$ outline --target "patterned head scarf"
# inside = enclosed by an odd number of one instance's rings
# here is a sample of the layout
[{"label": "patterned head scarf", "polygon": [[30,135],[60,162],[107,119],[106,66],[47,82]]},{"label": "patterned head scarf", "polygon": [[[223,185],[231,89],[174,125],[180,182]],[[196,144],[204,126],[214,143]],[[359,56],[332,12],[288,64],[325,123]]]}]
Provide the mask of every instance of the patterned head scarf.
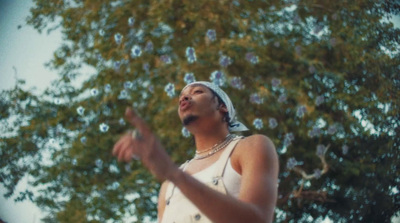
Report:
[{"label": "patterned head scarf", "polygon": [[210,82],[202,81],[197,81],[189,84],[185,86],[182,90],[182,91],[188,87],[194,85],[202,85],[210,89],[216,93],[228,109],[229,120],[228,121],[228,127],[230,132],[236,132],[247,131],[248,129],[245,125],[238,121],[237,120],[235,108],[234,108],[232,103],[228,95],[220,88],[216,85]]}]

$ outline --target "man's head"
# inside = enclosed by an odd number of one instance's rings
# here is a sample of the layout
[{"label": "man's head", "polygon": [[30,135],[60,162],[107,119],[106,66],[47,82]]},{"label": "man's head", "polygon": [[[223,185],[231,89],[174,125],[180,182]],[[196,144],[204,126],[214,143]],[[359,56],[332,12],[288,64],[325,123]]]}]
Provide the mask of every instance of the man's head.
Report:
[{"label": "man's head", "polygon": [[[200,81],[194,82],[184,87],[179,98],[180,107],[179,108],[179,113],[184,125],[189,124],[194,121],[198,118],[195,111],[194,113],[187,112],[190,110],[192,97],[196,97],[196,100],[200,98],[200,103],[205,100],[211,100],[212,105],[215,109],[219,111],[224,121],[228,123],[228,127],[229,131],[244,131],[248,130],[246,126],[236,120],[236,112],[230,99],[226,93],[220,88],[214,84],[209,82]],[[203,104],[200,108],[207,107],[207,106]],[[205,99],[204,96],[210,97]]]}]

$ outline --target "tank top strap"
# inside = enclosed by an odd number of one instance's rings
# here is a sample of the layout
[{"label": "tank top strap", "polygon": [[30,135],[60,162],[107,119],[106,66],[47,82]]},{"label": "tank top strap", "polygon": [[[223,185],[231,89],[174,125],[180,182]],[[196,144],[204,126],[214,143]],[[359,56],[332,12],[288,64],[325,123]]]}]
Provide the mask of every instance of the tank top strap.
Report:
[{"label": "tank top strap", "polygon": [[225,169],[226,166],[233,151],[240,139],[245,138],[242,136],[236,136],[228,146],[223,152],[221,155],[221,156],[217,162],[213,179],[221,179],[223,176]]}]

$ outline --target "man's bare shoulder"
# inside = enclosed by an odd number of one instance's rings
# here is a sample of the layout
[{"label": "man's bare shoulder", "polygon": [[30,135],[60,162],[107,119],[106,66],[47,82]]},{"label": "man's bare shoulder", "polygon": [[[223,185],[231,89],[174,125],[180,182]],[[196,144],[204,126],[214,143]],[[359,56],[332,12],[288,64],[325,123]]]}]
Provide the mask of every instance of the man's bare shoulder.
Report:
[{"label": "man's bare shoulder", "polygon": [[272,162],[276,162],[277,156],[274,144],[266,135],[256,134],[243,138],[238,144],[232,155],[232,164],[237,171],[241,174],[243,165],[247,164],[264,165]]},{"label": "man's bare shoulder", "polygon": [[275,151],[275,147],[273,143],[270,138],[264,135],[258,134],[256,134],[243,138],[238,145],[238,150],[246,150],[246,152],[262,152],[266,150],[270,150]]}]

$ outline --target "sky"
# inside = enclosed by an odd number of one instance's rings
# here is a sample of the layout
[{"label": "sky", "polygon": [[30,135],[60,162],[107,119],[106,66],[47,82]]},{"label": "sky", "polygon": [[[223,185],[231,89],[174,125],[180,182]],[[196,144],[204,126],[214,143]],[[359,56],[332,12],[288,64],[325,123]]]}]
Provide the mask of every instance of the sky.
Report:
[{"label": "sky", "polygon": [[[0,0],[0,91],[13,88],[16,82],[15,77],[26,80],[26,89],[35,87],[38,94],[42,92],[46,87],[50,86],[52,80],[57,79],[57,73],[47,68],[43,65],[51,59],[54,51],[61,45],[62,39],[60,31],[56,30],[49,34],[45,32],[41,34],[30,26],[26,25],[26,18],[29,14],[29,10],[33,5],[32,0]],[[4,199],[5,188],[0,185],[0,218],[8,223],[39,223],[43,213],[37,207],[29,201],[14,203],[12,199]],[[17,186],[17,191],[25,190],[27,178]],[[398,17],[394,22],[399,28],[400,20]]]},{"label": "sky", "polygon": [[[57,74],[43,65],[51,59],[53,53],[61,43],[61,34],[58,30],[48,35],[45,33],[40,34],[30,26],[26,25],[26,18],[29,13],[29,8],[34,5],[31,0],[0,0],[0,91],[13,88],[16,82],[15,76],[26,81],[26,85],[25,89],[36,87],[38,93],[43,91],[46,87],[50,85],[51,81],[57,78]],[[10,199],[6,200],[3,196],[5,192],[5,188],[0,185],[0,218],[8,223],[39,223],[42,215],[38,207],[28,201],[15,203],[13,201],[14,196]],[[27,178],[17,186],[17,191],[25,190]],[[17,28],[21,25],[20,29]]]}]

